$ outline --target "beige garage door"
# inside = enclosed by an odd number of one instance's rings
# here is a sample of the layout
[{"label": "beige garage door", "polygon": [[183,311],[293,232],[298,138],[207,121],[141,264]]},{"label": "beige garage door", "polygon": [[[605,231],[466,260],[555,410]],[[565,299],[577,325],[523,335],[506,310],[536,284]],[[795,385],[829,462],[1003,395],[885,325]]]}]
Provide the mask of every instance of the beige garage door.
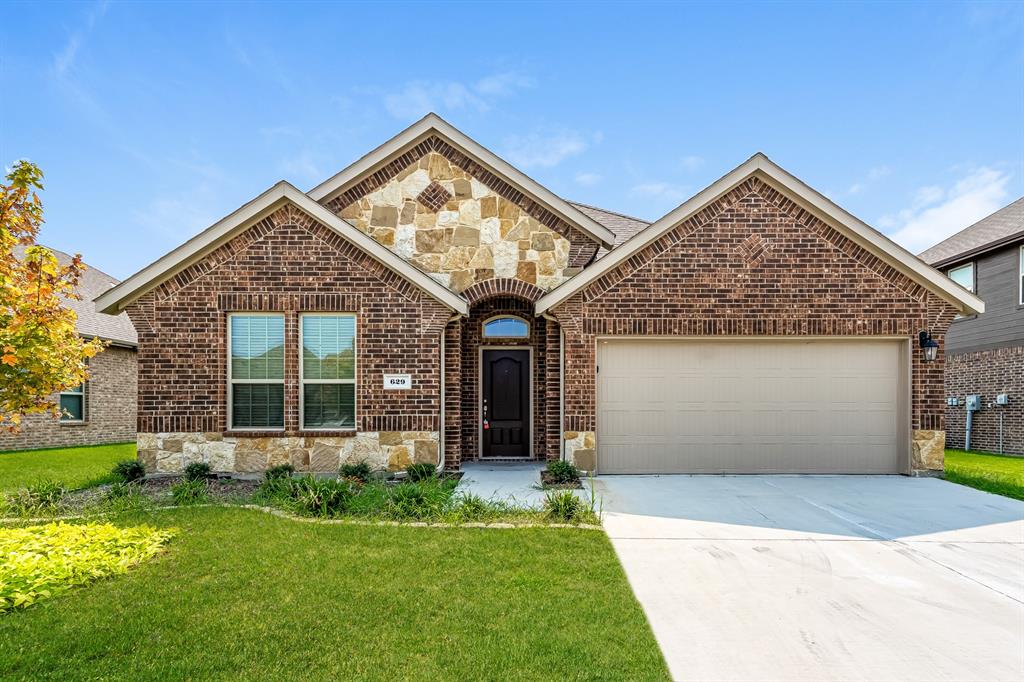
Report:
[{"label": "beige garage door", "polygon": [[854,341],[800,341],[726,340],[713,342],[672,340],[598,340],[598,471],[605,473],[896,473],[906,460],[907,424],[907,375],[904,342],[888,340]]}]

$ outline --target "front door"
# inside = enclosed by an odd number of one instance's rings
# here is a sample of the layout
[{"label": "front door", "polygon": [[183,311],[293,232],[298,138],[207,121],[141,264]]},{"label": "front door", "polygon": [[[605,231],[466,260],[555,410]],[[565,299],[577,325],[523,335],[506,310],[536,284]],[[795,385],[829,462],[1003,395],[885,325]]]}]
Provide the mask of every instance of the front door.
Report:
[{"label": "front door", "polygon": [[530,457],[530,399],[530,364],[529,351],[522,349],[484,349],[482,360],[482,399],[481,403],[482,433],[482,457],[501,458]]}]

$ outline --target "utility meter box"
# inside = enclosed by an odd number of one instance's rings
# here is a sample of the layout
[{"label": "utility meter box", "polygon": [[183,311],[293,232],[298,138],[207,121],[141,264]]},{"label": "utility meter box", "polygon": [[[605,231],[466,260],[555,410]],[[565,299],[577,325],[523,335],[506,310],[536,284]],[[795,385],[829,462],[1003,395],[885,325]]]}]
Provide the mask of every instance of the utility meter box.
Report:
[{"label": "utility meter box", "polygon": [[951,406],[955,407],[960,405],[960,401],[958,397],[952,396],[954,397],[947,397],[946,402],[947,406]]},{"label": "utility meter box", "polygon": [[966,396],[966,407],[967,411],[976,411],[980,410],[981,405],[980,396],[976,394]]},{"label": "utility meter box", "polygon": [[1008,405],[1008,394],[1002,393],[997,395],[995,401],[997,405]]}]

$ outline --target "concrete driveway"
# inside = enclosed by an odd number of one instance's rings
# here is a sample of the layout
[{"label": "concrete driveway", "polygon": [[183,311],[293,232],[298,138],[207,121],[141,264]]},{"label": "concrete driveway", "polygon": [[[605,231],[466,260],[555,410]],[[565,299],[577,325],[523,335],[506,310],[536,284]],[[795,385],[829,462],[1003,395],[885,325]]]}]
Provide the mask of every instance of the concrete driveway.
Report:
[{"label": "concrete driveway", "polygon": [[676,680],[1024,680],[1024,503],[934,479],[891,476],[605,476],[597,479],[596,490],[606,511],[605,526]]}]

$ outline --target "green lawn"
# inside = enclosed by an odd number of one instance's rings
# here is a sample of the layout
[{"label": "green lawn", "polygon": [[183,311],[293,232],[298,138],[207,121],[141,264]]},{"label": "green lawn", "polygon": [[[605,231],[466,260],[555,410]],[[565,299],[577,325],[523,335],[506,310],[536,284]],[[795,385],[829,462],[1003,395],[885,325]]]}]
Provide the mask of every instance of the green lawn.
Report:
[{"label": "green lawn", "polygon": [[0,491],[11,490],[40,480],[49,479],[59,481],[71,489],[97,483],[106,480],[112,467],[117,461],[136,458],[135,443],[9,452],[0,452]]},{"label": "green lawn", "polygon": [[958,450],[945,450],[945,464],[946,478],[950,481],[994,493],[1018,499],[1024,500],[1024,457],[1011,457]]},{"label": "green lawn", "polygon": [[177,509],[121,518],[118,523],[142,522],[181,529],[165,553],[122,576],[88,586],[0,618],[0,679],[453,679],[621,679],[642,680],[667,679],[667,671],[644,616],[631,591],[606,535],[599,531],[539,528],[514,530],[321,525],[302,523],[236,507]]}]

